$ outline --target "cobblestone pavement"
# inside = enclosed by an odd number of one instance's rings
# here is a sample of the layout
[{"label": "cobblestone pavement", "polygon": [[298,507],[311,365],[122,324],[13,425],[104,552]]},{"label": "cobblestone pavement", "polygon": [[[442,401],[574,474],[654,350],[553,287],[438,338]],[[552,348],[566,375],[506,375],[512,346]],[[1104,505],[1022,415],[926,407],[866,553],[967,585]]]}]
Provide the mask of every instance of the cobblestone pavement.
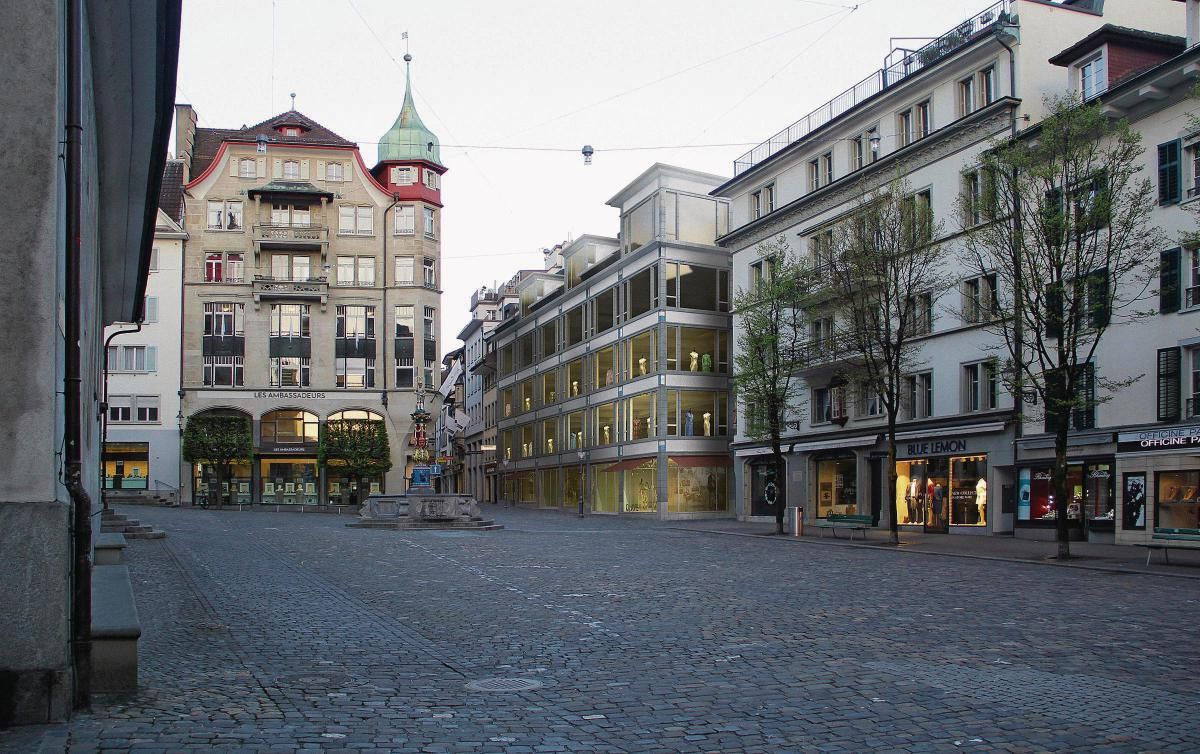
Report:
[{"label": "cobblestone pavement", "polygon": [[[492,532],[396,532],[347,529],[345,517],[141,508],[137,517],[169,532],[166,540],[134,541],[126,551],[142,619],[141,688],[136,697],[107,699],[69,725],[71,752],[663,752],[1200,752],[1200,588],[1188,580],[853,548],[788,546],[761,539],[680,531],[662,523],[488,508],[508,529]],[[488,679],[528,679],[541,687],[507,692],[473,691],[467,684]]]}]

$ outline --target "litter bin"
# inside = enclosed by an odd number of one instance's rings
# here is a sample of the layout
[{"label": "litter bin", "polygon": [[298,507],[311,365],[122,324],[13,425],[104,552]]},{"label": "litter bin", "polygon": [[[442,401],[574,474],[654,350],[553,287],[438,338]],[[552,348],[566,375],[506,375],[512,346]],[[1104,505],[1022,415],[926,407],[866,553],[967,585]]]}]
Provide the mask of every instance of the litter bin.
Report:
[{"label": "litter bin", "polygon": [[798,537],[803,535],[803,508],[798,506],[788,506],[789,526],[789,531],[792,536]]}]

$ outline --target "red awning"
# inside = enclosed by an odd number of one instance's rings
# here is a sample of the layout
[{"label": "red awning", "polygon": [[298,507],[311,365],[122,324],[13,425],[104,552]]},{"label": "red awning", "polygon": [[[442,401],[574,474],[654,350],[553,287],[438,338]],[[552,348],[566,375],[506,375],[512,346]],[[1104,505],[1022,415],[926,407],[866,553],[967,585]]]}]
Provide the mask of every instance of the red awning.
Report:
[{"label": "red awning", "polygon": [[673,455],[669,457],[669,462],[677,464],[679,466],[687,468],[710,467],[727,467],[731,464],[729,457],[725,455],[697,455],[683,456]]},{"label": "red awning", "polygon": [[656,461],[657,456],[645,457],[629,459],[624,459],[602,470],[608,472],[614,472],[634,469],[650,462]]}]

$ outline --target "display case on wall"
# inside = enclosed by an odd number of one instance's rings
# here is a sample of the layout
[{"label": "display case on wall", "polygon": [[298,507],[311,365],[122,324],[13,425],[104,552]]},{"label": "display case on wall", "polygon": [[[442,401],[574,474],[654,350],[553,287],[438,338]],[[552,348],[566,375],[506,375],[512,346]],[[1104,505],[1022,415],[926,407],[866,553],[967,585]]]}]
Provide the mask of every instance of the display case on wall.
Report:
[{"label": "display case on wall", "polygon": [[1189,529],[1200,528],[1200,471],[1171,471],[1156,473],[1155,526],[1159,528],[1182,528]]}]

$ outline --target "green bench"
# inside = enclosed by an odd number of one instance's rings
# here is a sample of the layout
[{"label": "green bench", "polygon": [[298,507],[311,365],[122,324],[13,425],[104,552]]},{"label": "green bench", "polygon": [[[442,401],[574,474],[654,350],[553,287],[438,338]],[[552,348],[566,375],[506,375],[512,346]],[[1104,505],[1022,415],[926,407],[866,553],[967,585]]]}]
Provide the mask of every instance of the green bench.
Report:
[{"label": "green bench", "polygon": [[1140,545],[1147,548],[1147,556],[1146,565],[1150,565],[1151,555],[1154,550],[1162,550],[1164,554],[1164,563],[1169,564],[1169,549],[1185,549],[1200,550],[1200,528],[1172,528],[1156,527],[1151,537],[1152,542]]},{"label": "green bench", "polygon": [[855,531],[862,531],[864,541],[867,530],[873,527],[873,522],[871,516],[865,515],[831,514],[825,519],[817,521],[814,526],[819,529],[828,529],[832,531],[835,538],[837,538],[836,531],[840,529],[849,530],[851,540]]}]

